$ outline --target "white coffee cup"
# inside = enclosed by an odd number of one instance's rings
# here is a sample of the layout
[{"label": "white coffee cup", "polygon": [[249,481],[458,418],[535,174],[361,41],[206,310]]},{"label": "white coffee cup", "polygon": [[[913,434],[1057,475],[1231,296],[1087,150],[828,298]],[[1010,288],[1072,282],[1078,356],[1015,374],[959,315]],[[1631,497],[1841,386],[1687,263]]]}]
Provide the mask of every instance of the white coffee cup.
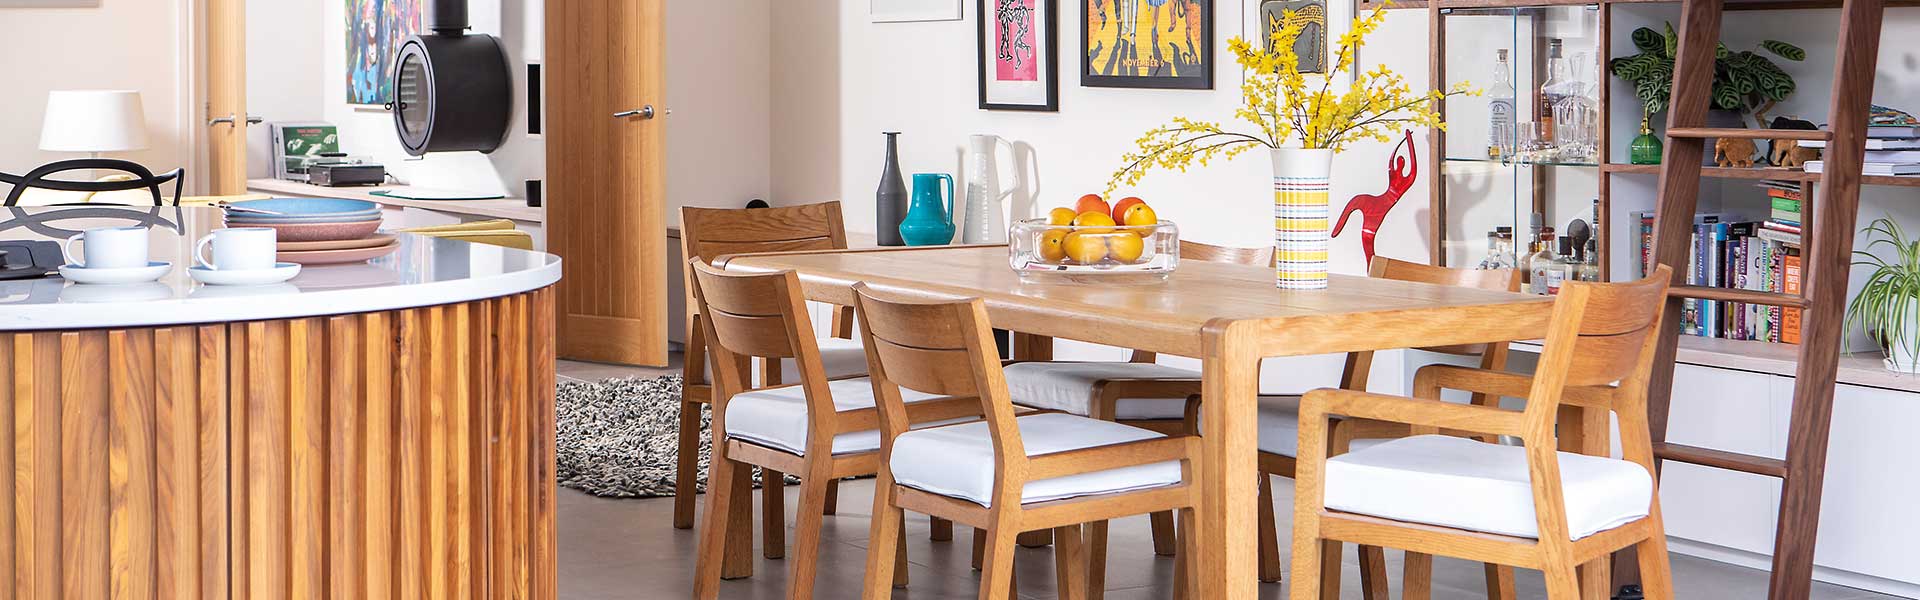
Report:
[{"label": "white coffee cup", "polygon": [[[149,266],[149,230],[144,227],[115,227],[91,229],[67,238],[64,248],[68,261],[77,266],[93,269],[139,268]],[[75,241],[83,242],[84,254],[76,254],[73,249]]]},{"label": "white coffee cup", "polygon": [[[196,243],[193,254],[196,265],[214,270],[235,271],[269,269],[275,267],[277,254],[277,231],[270,228],[226,228],[214,230]],[[212,245],[212,261],[205,259],[208,244]]]}]

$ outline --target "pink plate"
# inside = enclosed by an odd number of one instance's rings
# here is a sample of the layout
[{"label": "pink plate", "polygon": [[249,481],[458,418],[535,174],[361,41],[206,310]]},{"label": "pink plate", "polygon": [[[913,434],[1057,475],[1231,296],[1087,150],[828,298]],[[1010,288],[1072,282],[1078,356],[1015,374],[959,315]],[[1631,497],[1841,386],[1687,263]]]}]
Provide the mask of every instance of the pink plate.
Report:
[{"label": "pink plate", "polygon": [[379,220],[364,222],[330,223],[273,224],[263,223],[246,225],[250,227],[265,227],[277,230],[277,242],[306,242],[362,239],[374,233],[383,223]]},{"label": "pink plate", "polygon": [[278,253],[278,261],[297,263],[304,265],[324,265],[363,262],[390,254],[397,250],[400,244],[397,240],[385,245],[373,248],[303,251],[282,251]]}]

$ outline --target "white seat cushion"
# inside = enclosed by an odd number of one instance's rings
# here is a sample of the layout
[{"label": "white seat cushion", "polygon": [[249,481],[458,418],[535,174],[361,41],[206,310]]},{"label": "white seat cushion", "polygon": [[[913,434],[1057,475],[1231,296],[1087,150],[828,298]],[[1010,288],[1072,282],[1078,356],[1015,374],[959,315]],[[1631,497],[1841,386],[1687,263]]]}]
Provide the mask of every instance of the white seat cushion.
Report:
[{"label": "white seat cushion", "polygon": [[[823,367],[827,377],[834,378],[862,375],[867,374],[867,363],[863,345],[859,340],[824,337],[817,338]],[[801,381],[797,361],[788,358],[781,360],[781,383],[796,383]],[[752,364],[749,382],[742,382],[751,387],[759,384],[760,376],[759,360],[754,360]],[[703,383],[711,384],[712,380],[711,366],[703,372]]]},{"label": "white seat cushion", "polygon": [[[1299,409],[1301,396],[1288,395],[1284,396],[1260,396],[1258,408],[1258,435],[1257,446],[1260,451],[1290,457],[1297,457],[1300,432]],[[1358,439],[1351,442],[1349,451],[1370,447],[1388,441],[1381,439]]]},{"label": "white seat cushion", "polygon": [[[902,434],[894,443],[890,464],[896,483],[937,494],[990,506],[995,476],[994,452],[988,422],[978,422],[917,430]],[[1163,437],[1158,433],[1126,425],[1059,413],[1045,413],[1018,417],[1017,422],[1027,455],[1039,455]],[[1029,503],[1179,484],[1181,473],[1178,461],[1168,461],[1028,482],[1022,491],[1022,503]]]},{"label": "white seat cushion", "polygon": [[[1096,381],[1115,379],[1200,379],[1201,373],[1185,369],[1151,363],[1109,362],[1028,362],[1008,365],[1004,370],[1010,397],[1018,404],[1035,408],[1055,410],[1088,417],[1092,404],[1092,387]],[[1115,404],[1115,418],[1124,420],[1183,419],[1186,398],[1121,398]]]},{"label": "white seat cushion", "polygon": [[[727,402],[725,426],[729,436],[804,456],[809,436],[807,406],[802,386],[797,385],[783,386],[737,394]],[[870,379],[862,378],[830,381],[828,385],[837,412],[875,407]],[[878,429],[838,434],[833,441],[833,455],[841,455],[875,451],[881,447],[881,435]],[[903,401],[910,403],[945,397],[917,392],[902,388],[901,393]],[[970,418],[921,424],[926,427],[969,421]]]},{"label": "white seat cushion", "polygon": [[[1331,458],[1325,468],[1325,505],[1330,509],[1397,520],[1520,537],[1539,537],[1525,449],[1448,436],[1424,435],[1389,441],[1380,445]],[[1559,452],[1559,463],[1571,537],[1574,541],[1648,516],[1653,483],[1650,474],[1641,466],[1621,460]]]}]

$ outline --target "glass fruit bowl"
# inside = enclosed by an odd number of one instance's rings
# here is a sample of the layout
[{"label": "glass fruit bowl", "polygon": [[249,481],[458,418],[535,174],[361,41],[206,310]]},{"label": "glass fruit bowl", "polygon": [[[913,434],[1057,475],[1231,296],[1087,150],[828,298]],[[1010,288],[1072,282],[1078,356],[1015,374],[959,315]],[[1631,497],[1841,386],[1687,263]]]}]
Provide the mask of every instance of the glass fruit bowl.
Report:
[{"label": "glass fruit bowl", "polygon": [[1070,280],[1084,276],[1089,280],[1107,281],[1125,279],[1163,280],[1177,267],[1179,259],[1178,227],[1172,222],[1164,220],[1155,225],[1135,226],[1090,226],[1050,225],[1045,218],[1016,221],[1010,228],[1009,239],[1010,267],[1025,280],[1064,278]]}]

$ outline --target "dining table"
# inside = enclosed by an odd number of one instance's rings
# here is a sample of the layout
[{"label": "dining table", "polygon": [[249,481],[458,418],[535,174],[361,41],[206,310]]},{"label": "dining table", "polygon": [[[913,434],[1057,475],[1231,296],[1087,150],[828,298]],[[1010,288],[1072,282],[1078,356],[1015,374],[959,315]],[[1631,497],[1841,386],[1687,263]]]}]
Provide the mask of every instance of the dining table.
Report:
[{"label": "dining table", "polygon": [[1277,290],[1272,268],[1186,260],[1164,279],[1121,276],[1049,274],[1026,280],[1011,267],[1006,245],[984,245],[787,252],[720,257],[714,264],[738,272],[796,271],[808,300],[850,306],[853,284],[864,282],[878,293],[931,300],[982,298],[994,327],[1017,332],[1016,358],[1045,359],[1052,339],[1067,339],[1198,359],[1202,362],[1202,504],[1195,513],[1199,525],[1198,590],[1201,598],[1257,599],[1257,409],[1262,358],[1488,343],[1539,338],[1546,329],[1554,305],[1550,297],[1333,274],[1326,290]]}]

